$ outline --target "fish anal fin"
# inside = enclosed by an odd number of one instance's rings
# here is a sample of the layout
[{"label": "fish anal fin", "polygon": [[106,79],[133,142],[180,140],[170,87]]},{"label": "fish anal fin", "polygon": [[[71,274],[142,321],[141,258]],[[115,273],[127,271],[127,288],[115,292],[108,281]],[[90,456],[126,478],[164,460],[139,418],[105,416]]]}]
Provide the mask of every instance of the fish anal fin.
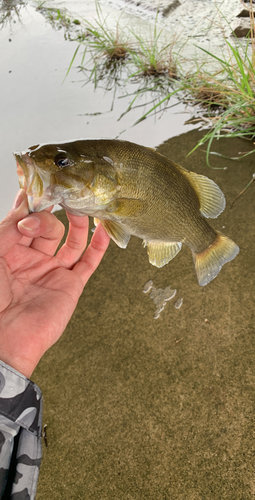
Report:
[{"label": "fish anal fin", "polygon": [[228,262],[235,258],[239,251],[239,247],[229,238],[222,234],[217,231],[217,236],[214,242],[206,249],[202,252],[198,254],[193,252],[193,258],[198,281],[201,286],[204,286],[214,279],[219,273],[223,265]]},{"label": "fish anal fin", "polygon": [[181,249],[183,243],[179,242],[169,242],[151,241],[149,242],[144,242],[144,246],[147,246],[147,251],[149,258],[149,262],[153,265],[159,268],[164,266],[174,258]]},{"label": "fish anal fin", "polygon": [[110,220],[105,220],[107,219],[103,220],[99,220],[107,233],[117,245],[121,248],[126,248],[130,238],[130,234],[125,231],[120,223]]},{"label": "fish anal fin", "polygon": [[189,181],[192,186],[195,190],[199,199],[200,205],[200,211],[203,216],[209,218],[217,218],[224,209],[226,204],[225,197],[223,193],[219,187],[214,181],[210,179],[205,176],[190,172],[185,169],[180,167],[183,174]]}]

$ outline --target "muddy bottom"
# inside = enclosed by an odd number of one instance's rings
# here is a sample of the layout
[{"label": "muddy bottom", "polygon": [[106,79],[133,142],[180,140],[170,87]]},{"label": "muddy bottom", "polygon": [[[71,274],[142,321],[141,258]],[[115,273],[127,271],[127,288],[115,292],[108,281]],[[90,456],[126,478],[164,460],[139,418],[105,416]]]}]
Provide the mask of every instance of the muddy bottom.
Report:
[{"label": "muddy bottom", "polygon": [[[47,426],[48,447],[43,446],[43,457],[37,499],[86,500],[223,500],[252,499],[255,495],[255,390],[254,261],[254,243],[255,183],[230,207],[233,200],[249,181],[255,171],[253,154],[240,163],[214,156],[211,160],[213,166],[227,167],[227,171],[206,168],[204,147],[185,159],[203,133],[194,131],[171,139],[159,147],[159,151],[189,169],[209,176],[219,184],[226,196],[227,208],[219,218],[211,221],[212,226],[230,236],[240,247],[240,252],[234,261],[225,265],[217,278],[205,287],[200,287],[196,280],[190,249],[184,246],[174,260],[160,270],[151,266],[140,240],[132,237],[126,250],[120,249],[112,242],[99,268],[87,284],[78,306],[62,338],[42,359],[32,378],[44,393],[44,422]],[[158,318],[154,320],[155,306],[149,295],[142,292],[149,279],[157,289],[169,287],[177,290],[174,298],[167,301]],[[215,149],[225,155],[236,156],[238,152],[252,150],[252,144],[238,139],[225,139],[215,144]],[[173,304],[182,297],[183,303],[178,310]]]}]

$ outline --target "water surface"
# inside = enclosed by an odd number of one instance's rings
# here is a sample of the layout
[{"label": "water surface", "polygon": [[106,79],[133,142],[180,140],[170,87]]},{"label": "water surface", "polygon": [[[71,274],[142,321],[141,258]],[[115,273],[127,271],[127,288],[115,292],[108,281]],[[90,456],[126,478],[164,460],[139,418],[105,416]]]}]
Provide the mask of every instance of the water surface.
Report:
[{"label": "water surface", "polygon": [[[135,90],[138,85],[129,85],[124,88],[118,87],[112,109],[114,90],[106,92],[104,82],[95,92],[93,83],[84,86],[85,76],[74,66],[67,78],[65,76],[75,50],[77,43],[64,39],[64,29],[54,30],[48,20],[35,8],[35,4],[29,2],[19,7],[19,18],[14,12],[9,22],[6,22],[0,31],[1,70],[0,87],[1,102],[0,106],[1,120],[1,177],[0,194],[1,198],[0,215],[1,220],[11,206],[18,187],[15,165],[12,152],[18,150],[23,150],[35,144],[81,138],[119,137],[148,146],[154,147],[168,138],[194,127],[183,124],[190,116],[184,105],[175,100],[170,101],[179,105],[158,118],[150,118],[134,127],[133,123],[143,115],[144,107],[139,108],[126,115],[118,122],[119,117],[128,108],[129,98],[119,98]],[[89,20],[96,16],[94,1],[72,3],[73,13],[84,11]],[[151,96],[145,96],[144,101],[149,100]],[[138,21],[133,16],[134,22]]]}]

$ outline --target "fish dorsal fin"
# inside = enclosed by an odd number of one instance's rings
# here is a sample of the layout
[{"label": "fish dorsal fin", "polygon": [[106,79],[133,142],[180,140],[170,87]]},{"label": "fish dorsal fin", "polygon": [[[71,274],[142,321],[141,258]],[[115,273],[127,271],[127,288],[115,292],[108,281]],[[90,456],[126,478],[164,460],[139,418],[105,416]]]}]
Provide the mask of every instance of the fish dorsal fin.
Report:
[{"label": "fish dorsal fin", "polygon": [[147,253],[149,257],[149,262],[153,265],[159,268],[165,265],[175,257],[177,253],[181,250],[182,244],[181,242],[163,242],[157,241],[145,242],[144,240],[144,246],[147,246]]},{"label": "fish dorsal fin", "polygon": [[219,187],[214,181],[210,179],[205,176],[190,172],[185,169],[181,167],[181,170],[195,190],[198,196],[200,203],[200,211],[202,215],[208,218],[217,218],[224,209],[226,204],[225,197],[223,193]]},{"label": "fish dorsal fin", "polygon": [[117,222],[110,220],[100,220],[101,223],[107,233],[117,245],[121,248],[126,248],[130,238],[130,234],[125,231],[122,226],[122,225]]}]

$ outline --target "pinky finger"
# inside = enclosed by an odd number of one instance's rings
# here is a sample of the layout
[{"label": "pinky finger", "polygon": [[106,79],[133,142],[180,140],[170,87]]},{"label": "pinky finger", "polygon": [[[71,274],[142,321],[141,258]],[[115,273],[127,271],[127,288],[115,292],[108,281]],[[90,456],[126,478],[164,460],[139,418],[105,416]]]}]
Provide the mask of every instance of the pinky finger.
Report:
[{"label": "pinky finger", "polygon": [[90,243],[85,252],[78,263],[73,267],[73,271],[81,277],[84,287],[87,282],[98,266],[102,259],[104,255],[109,244],[110,238],[104,229],[101,224],[98,224],[92,238]]}]

